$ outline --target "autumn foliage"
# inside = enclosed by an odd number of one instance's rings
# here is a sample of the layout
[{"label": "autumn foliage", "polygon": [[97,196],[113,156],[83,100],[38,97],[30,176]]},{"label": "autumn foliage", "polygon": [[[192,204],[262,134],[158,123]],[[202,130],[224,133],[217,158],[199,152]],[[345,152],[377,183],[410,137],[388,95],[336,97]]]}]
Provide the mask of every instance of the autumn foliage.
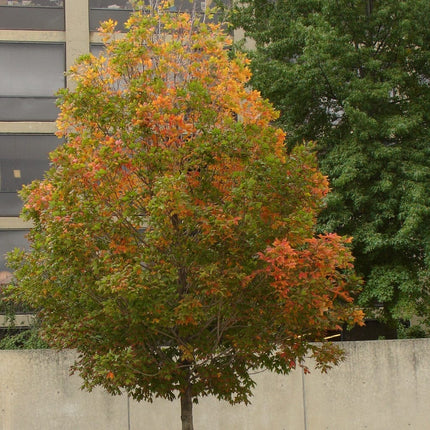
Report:
[{"label": "autumn foliage", "polygon": [[31,252],[16,252],[12,258],[17,280],[13,295],[39,310],[45,338],[56,348],[76,348],[80,355],[75,367],[89,388],[98,385],[117,395],[123,390],[136,399],[181,397],[185,411],[189,400],[212,394],[231,403],[248,401],[254,383],[249,372],[263,367],[284,374],[310,354],[323,369],[340,358],[340,350],[328,342],[314,343],[344,322],[361,322],[362,315],[351,304],[357,284],[346,239],[331,234],[314,237],[315,220],[328,190],[327,180],[318,172],[311,146],[296,146],[290,154],[286,149],[284,133],[270,125],[277,115],[269,103],[245,85],[250,77],[246,59],[239,54],[230,59],[229,40],[216,25],[201,24],[184,14],[144,14],[137,12],[128,21],[129,32],[123,39],[113,32],[113,22],[104,23],[106,51],[98,57],[87,55],[70,71],[77,88],[60,93],[59,136],[66,142],[51,155],[52,167],[43,181],[33,183],[22,192],[25,200],[24,216],[35,224],[30,234]]}]

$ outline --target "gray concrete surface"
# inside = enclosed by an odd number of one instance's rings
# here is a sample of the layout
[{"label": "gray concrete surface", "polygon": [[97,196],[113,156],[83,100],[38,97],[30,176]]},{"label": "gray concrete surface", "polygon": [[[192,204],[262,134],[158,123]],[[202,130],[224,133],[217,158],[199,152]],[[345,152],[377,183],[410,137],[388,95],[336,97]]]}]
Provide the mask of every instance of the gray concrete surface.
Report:
[{"label": "gray concrete surface", "polygon": [[[314,370],[310,375],[303,376],[300,369],[285,377],[264,372],[255,376],[257,386],[250,406],[239,405],[231,406],[212,398],[203,398],[194,410],[195,430],[406,430],[430,430],[430,339],[390,341],[348,342],[342,344],[347,354],[347,360],[326,375]],[[80,390],[80,381],[78,376],[69,376],[69,369],[74,357],[74,351],[57,352],[53,351],[0,351],[0,430],[180,430],[179,402],[157,401],[151,404],[128,401],[126,397],[112,397],[99,390],[89,393]]]}]

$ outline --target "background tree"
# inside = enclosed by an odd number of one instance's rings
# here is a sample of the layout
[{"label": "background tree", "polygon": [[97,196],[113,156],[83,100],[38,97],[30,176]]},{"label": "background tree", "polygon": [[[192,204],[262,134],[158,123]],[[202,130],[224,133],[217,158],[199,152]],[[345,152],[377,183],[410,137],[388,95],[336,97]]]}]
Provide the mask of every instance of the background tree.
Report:
[{"label": "background tree", "polygon": [[211,394],[232,403],[248,401],[253,386],[252,371],[263,367],[283,374],[302,362],[306,354],[312,355],[323,370],[340,359],[340,349],[328,343],[310,344],[344,321],[361,321],[362,313],[351,308],[351,295],[357,287],[346,240],[334,235],[314,236],[315,219],[327,190],[327,181],[317,170],[314,154],[303,144],[287,155],[283,132],[269,125],[277,117],[274,109],[255,92],[244,88],[250,75],[243,55],[229,60],[226,48],[231,43],[216,26],[196,23],[186,15],[164,13],[149,15],[136,12],[128,22],[129,31],[123,40],[115,38],[113,22],[104,23],[106,51],[99,59],[88,54],[71,71],[77,89],[60,93],[59,135],[66,142],[51,155],[52,166],[43,181],[35,182],[24,190],[24,216],[35,224],[29,235],[31,251],[15,251],[11,259],[17,281],[9,294],[39,310],[44,338],[55,348],[76,348],[79,355],[73,369],[81,374],[87,389],[100,385],[114,395],[124,391],[137,400],[180,397],[183,430],[192,430],[192,401]]},{"label": "background tree", "polygon": [[247,35],[256,40],[256,48],[252,55],[252,85],[271,101],[281,113],[278,123],[287,133],[290,147],[310,139],[316,140],[320,165],[323,173],[329,176],[332,192],[328,195],[326,208],[319,218],[320,229],[353,236],[353,252],[357,271],[364,277],[365,285],[358,302],[365,307],[382,304],[386,320],[408,319],[415,314],[429,316],[430,215],[430,2],[423,0],[406,1],[402,0],[250,0],[233,10],[231,17],[234,25],[245,29]]}]

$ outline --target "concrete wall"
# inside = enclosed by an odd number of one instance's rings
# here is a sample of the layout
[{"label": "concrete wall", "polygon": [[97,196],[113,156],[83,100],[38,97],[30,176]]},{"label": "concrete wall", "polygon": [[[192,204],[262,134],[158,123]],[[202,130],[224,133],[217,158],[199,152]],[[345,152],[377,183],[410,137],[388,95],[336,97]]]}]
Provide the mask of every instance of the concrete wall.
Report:
[{"label": "concrete wall", "polygon": [[[211,398],[202,400],[194,409],[196,430],[398,430],[412,429],[423,430],[430,428],[430,339],[394,341],[348,342],[343,344],[348,356],[346,361],[328,373],[323,375],[315,371],[305,377],[299,369],[285,378],[266,372],[256,375],[257,386],[251,407],[240,405],[233,407]],[[77,376],[70,377],[68,369],[75,354],[71,351],[59,353],[51,351],[0,351],[0,430],[180,430],[180,415],[178,402],[157,401],[152,404],[129,402],[126,397],[111,397],[100,390],[89,393],[79,390],[80,381]]]}]

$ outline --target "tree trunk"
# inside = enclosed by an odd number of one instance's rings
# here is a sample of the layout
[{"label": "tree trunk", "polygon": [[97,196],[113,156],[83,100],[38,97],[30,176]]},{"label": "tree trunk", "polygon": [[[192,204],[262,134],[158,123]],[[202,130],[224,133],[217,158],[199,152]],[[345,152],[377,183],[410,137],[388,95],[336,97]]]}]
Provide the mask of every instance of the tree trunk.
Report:
[{"label": "tree trunk", "polygon": [[194,430],[193,423],[193,413],[192,409],[193,405],[192,402],[191,383],[186,388],[184,393],[181,394],[181,412],[182,430]]},{"label": "tree trunk", "polygon": [[373,6],[374,0],[368,0],[366,6],[366,13],[367,17],[370,17],[371,13],[372,15],[373,10]]}]

